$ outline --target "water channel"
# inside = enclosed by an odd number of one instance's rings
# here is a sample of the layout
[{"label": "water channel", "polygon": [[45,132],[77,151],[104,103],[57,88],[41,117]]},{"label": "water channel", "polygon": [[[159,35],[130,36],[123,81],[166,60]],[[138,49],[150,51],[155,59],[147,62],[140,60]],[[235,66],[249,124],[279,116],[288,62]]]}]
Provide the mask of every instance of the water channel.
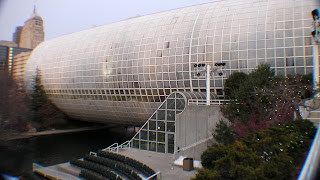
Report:
[{"label": "water channel", "polygon": [[80,158],[91,151],[96,151],[107,147],[116,142],[121,143],[131,138],[133,132],[129,132],[124,129],[106,129],[82,132],[63,134],[41,136],[24,139],[10,141],[0,144],[0,171],[9,172],[30,173],[32,170],[32,163],[34,162],[44,166],[47,166],[67,162],[75,158]]}]

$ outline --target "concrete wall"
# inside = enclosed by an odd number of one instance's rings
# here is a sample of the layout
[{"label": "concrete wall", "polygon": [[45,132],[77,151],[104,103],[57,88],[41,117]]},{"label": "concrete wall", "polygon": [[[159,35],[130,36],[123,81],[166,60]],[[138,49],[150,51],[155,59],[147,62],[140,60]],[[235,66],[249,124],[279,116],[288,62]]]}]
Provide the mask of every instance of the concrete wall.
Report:
[{"label": "concrete wall", "polygon": [[[188,146],[205,139],[211,136],[214,131],[216,127],[216,123],[221,119],[226,119],[222,115],[220,111],[220,106],[216,105],[204,106],[206,105],[187,105],[186,109],[180,114],[176,118],[176,129],[175,150],[181,149]],[[192,157],[197,160],[200,160],[200,157],[203,151],[207,149],[208,145],[209,145],[215,142],[212,138],[211,140],[207,141],[185,151],[180,152],[176,156],[176,158],[181,155],[189,157]]]},{"label": "concrete wall", "polygon": [[300,107],[300,112],[302,116],[303,119],[307,119],[314,123],[315,127],[319,127],[318,126],[320,122],[320,97],[316,97],[312,99],[305,102],[305,106],[306,105],[309,107],[307,108]]}]

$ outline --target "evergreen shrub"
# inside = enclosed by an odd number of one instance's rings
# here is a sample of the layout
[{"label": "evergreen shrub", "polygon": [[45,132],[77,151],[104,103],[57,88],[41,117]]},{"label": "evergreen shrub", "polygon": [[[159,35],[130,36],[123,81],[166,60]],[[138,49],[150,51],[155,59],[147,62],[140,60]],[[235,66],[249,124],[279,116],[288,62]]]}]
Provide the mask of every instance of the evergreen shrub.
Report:
[{"label": "evergreen shrub", "polygon": [[308,120],[296,120],[294,121],[287,121],[275,127],[270,127],[264,130],[249,134],[248,136],[239,140],[232,144],[226,145],[215,145],[207,149],[201,156],[202,164],[205,169],[200,170],[194,179],[200,180],[205,179],[292,179],[294,172],[297,167],[301,166],[313,140],[316,130],[312,122]]}]

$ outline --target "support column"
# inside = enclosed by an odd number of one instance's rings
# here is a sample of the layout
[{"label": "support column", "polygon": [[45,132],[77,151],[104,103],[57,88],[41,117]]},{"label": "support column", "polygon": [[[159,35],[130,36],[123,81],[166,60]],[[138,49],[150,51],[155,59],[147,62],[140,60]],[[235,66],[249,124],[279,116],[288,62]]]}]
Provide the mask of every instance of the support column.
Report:
[{"label": "support column", "polygon": [[210,65],[206,65],[206,105],[209,106],[210,104],[210,88],[211,90],[210,81],[210,77],[211,67]]},{"label": "support column", "polygon": [[314,89],[316,89],[318,84],[319,84],[319,57],[318,46],[316,42],[313,42],[313,47],[312,45],[313,49],[313,77]]}]

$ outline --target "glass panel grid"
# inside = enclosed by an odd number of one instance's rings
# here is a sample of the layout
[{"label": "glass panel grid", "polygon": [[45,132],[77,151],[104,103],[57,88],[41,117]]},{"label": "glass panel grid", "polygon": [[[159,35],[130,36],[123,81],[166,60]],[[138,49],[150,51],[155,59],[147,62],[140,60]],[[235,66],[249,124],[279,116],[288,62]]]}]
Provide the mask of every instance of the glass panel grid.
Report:
[{"label": "glass panel grid", "polygon": [[[256,0],[234,0],[230,1],[218,1],[134,18],[62,36],[42,43],[33,52],[25,69],[25,82],[29,95],[32,90],[33,77],[37,68],[42,71],[43,83],[50,99],[69,116],[81,120],[93,119],[105,123],[115,123],[133,125],[142,125],[168,96],[174,91],[200,91],[205,89],[205,81],[200,81],[191,75],[194,70],[192,65],[199,63],[213,64],[217,62],[227,62],[224,71],[227,76],[219,79],[225,80],[232,72],[243,72],[248,73],[262,63],[268,63],[280,75],[313,73],[311,28],[312,20],[310,13],[313,9],[320,8],[320,1],[316,0],[270,0],[266,1]],[[223,91],[224,81],[216,83],[219,78],[214,76],[211,89],[221,98],[225,95]],[[176,102],[176,109],[182,110],[180,104]]]},{"label": "glass panel grid", "polygon": [[172,93],[163,103],[155,113],[150,118],[141,129],[138,134],[134,137],[132,142],[133,148],[158,152],[165,153],[173,153],[174,143],[175,126],[176,114],[182,112],[176,110],[176,106],[183,110],[185,105],[185,100],[183,96],[179,93]]}]

